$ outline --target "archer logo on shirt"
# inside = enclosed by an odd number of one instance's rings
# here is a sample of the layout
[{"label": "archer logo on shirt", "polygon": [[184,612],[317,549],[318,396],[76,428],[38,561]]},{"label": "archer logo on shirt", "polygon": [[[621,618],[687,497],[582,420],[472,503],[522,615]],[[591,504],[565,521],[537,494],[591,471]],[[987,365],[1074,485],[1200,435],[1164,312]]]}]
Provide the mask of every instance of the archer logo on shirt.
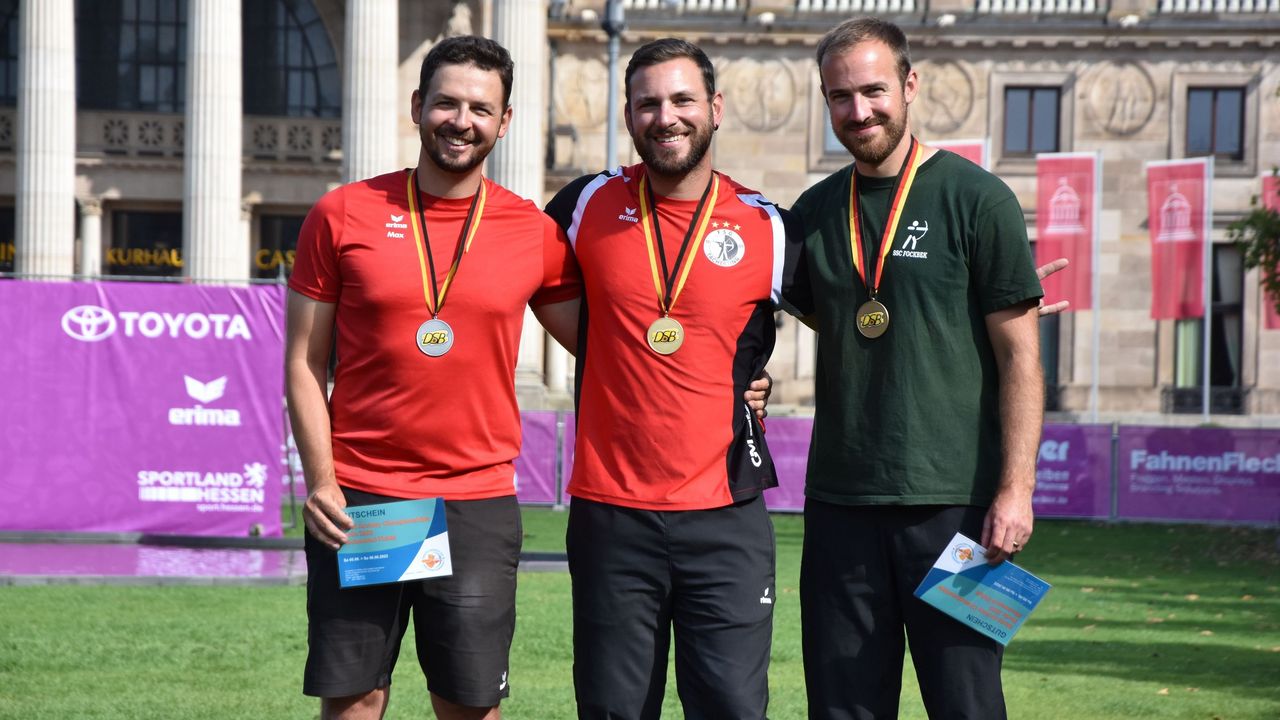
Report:
[{"label": "archer logo on shirt", "polygon": [[633,223],[638,223],[639,219],[636,214],[637,210],[636,208],[624,207],[625,214],[620,214],[616,217],[620,220]]},{"label": "archer logo on shirt", "polygon": [[928,251],[921,251],[917,249],[918,242],[925,237],[929,229],[927,221],[914,220],[907,229],[907,237],[903,242],[900,248],[892,251],[893,257],[900,257],[920,259],[927,259]]},{"label": "archer logo on shirt", "polygon": [[731,267],[737,265],[743,258],[745,254],[745,245],[741,236],[736,231],[740,230],[741,226],[727,221],[721,222],[714,221],[711,223],[713,230],[706,236],[703,246],[704,254],[714,264],[721,267]]}]

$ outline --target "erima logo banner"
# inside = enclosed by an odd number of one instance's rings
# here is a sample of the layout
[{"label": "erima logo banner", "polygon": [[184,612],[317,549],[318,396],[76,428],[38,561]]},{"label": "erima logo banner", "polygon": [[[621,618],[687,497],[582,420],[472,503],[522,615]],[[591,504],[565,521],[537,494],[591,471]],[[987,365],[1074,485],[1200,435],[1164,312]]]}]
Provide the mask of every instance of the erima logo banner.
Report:
[{"label": "erima logo banner", "polygon": [[903,242],[900,248],[892,251],[892,256],[920,259],[927,259],[928,251],[920,251],[916,249],[919,240],[924,238],[929,229],[927,221],[914,220],[907,229],[907,237]]},{"label": "erima logo banner", "polygon": [[152,340],[164,336],[172,338],[184,337],[195,340],[210,338],[221,340],[253,340],[246,318],[240,314],[204,313],[175,313],[151,311],[120,311],[114,314],[105,308],[94,305],[81,305],[70,309],[61,317],[61,327],[68,336],[83,342],[99,342],[121,330],[124,336],[131,338],[139,336]]},{"label": "erima logo banner", "polygon": [[187,408],[174,407],[169,409],[168,414],[169,424],[177,426],[209,426],[238,427],[242,425],[240,412],[236,409],[208,408],[203,405],[218,401],[225,393],[228,378],[224,376],[204,383],[184,374],[185,389],[188,395],[200,404]]},{"label": "erima logo banner", "polygon": [[637,210],[636,208],[624,207],[625,214],[619,214],[617,219],[624,221],[634,223],[638,223],[639,219],[636,214]]}]

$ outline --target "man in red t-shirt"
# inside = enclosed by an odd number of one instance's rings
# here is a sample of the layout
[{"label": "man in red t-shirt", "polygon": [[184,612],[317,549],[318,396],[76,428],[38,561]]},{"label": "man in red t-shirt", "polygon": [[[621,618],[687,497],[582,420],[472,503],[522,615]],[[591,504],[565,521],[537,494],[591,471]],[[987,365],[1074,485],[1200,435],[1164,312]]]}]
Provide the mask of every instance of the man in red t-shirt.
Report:
[{"label": "man in red t-shirt", "polygon": [[712,168],[707,151],[722,115],[722,97],[715,91],[713,67],[704,52],[686,41],[665,38],[638,48],[626,69],[626,124],[643,163],[577,179],[557,194],[546,209],[566,231],[582,269],[584,293],[578,347],[576,452],[568,492],[573,496],[567,538],[574,607],[574,680],[579,718],[657,718],[661,709],[670,639],[674,627],[677,686],[687,717],[764,718],[767,704],[767,672],[775,592],[773,531],[761,493],[778,482],[760,424],[742,396],[752,378],[761,372],[775,344],[773,312],[797,265],[799,240],[788,213]]},{"label": "man in red t-shirt", "polygon": [[[580,288],[577,267],[561,230],[532,203],[481,177],[482,162],[511,122],[512,59],[500,45],[479,37],[455,37],[438,43],[425,58],[410,110],[423,142],[417,167],[346,185],[323,196],[303,223],[289,295],[286,362],[289,406],[309,493],[303,512],[307,528],[309,647],[303,692],[322,698],[322,717],[377,718],[385,711],[392,671],[411,612],[419,656],[438,718],[498,718],[498,702],[508,694],[508,656],[513,633],[516,571],[522,541],[512,464],[520,449],[520,423],[513,378],[526,304],[559,340],[572,348]],[[423,497],[444,497],[453,576],[421,581],[340,590],[335,552],[353,524],[344,507]],[[335,330],[338,362],[331,398],[326,399],[327,367]]]}]

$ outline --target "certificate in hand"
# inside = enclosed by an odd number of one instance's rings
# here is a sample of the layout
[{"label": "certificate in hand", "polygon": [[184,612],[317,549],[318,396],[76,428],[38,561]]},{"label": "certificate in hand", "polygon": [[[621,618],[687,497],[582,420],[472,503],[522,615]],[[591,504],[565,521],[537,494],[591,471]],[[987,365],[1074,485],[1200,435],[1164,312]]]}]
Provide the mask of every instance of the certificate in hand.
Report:
[{"label": "certificate in hand", "polygon": [[344,509],[356,524],[347,532],[348,540],[337,552],[340,586],[346,588],[447,576],[452,574],[451,562],[443,500],[439,497],[350,507]]},{"label": "certificate in hand", "polygon": [[1049,584],[1007,560],[995,566],[986,563],[985,548],[958,532],[913,594],[959,621],[1004,645],[1008,643],[1050,588]]}]

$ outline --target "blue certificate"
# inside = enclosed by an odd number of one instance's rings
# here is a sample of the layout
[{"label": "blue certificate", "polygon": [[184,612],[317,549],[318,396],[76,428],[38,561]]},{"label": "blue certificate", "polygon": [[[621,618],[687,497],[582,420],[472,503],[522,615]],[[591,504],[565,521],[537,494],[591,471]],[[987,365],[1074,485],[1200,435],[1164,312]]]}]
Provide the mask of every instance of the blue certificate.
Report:
[{"label": "blue certificate", "polygon": [[452,574],[451,560],[443,501],[440,497],[349,507],[344,510],[356,524],[347,534],[349,540],[337,552],[340,587],[347,588],[448,576]]},{"label": "blue certificate", "polygon": [[1008,643],[1050,588],[1049,584],[1007,560],[994,566],[986,562],[984,548],[958,532],[913,594],[959,621],[1004,645]]}]

